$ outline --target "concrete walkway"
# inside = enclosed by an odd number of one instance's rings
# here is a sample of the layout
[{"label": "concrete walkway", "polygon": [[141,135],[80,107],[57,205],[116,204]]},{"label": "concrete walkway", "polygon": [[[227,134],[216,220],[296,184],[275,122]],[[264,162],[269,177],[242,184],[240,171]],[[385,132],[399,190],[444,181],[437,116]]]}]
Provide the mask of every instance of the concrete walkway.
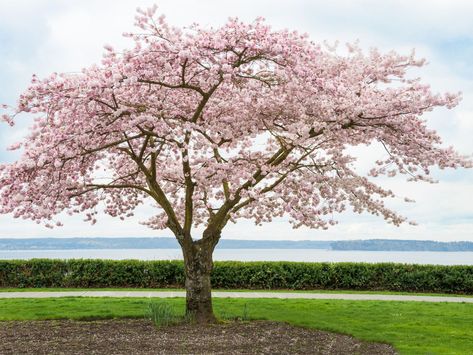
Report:
[{"label": "concrete walkway", "polygon": [[[300,293],[278,292],[217,292],[212,292],[212,297],[217,298],[266,298],[289,299],[325,299],[348,300],[365,300],[388,301],[406,301],[437,302],[473,303],[473,297],[424,296],[399,295],[377,294],[348,294],[326,293]],[[69,297],[149,297],[164,298],[185,297],[185,292],[181,291],[66,291],[62,292],[0,292],[0,298],[46,298]]]}]

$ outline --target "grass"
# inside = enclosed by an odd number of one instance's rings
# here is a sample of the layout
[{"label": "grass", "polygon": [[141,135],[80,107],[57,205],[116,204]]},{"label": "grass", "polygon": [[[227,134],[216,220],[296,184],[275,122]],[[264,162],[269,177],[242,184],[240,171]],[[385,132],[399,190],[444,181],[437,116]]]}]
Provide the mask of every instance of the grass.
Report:
[{"label": "grass", "polygon": [[[471,294],[457,294],[435,293],[406,292],[384,291],[345,290],[294,290],[276,289],[272,290],[264,289],[214,289],[213,292],[270,292],[281,293],[285,292],[296,293],[313,293],[356,294],[373,294],[396,295],[407,295],[430,296],[461,297],[473,297]],[[63,292],[74,291],[78,292],[93,291],[146,291],[185,291],[184,289],[174,288],[162,288],[158,289],[148,288],[0,288],[0,292]]]},{"label": "grass", "polygon": [[[235,318],[244,316],[248,319],[262,319],[287,322],[291,324],[349,334],[364,340],[390,343],[403,354],[471,354],[473,347],[473,305],[464,303],[384,302],[373,301],[252,299],[214,299],[214,306],[217,316],[225,318]],[[88,298],[69,297],[48,299],[0,299],[0,320],[61,319],[59,318],[86,319],[125,317],[144,317],[150,303],[150,298]],[[184,298],[174,298],[163,301],[178,316],[183,316]]]},{"label": "grass", "polygon": [[160,300],[157,302],[150,302],[145,313],[145,317],[149,319],[158,327],[162,327],[174,325],[178,324],[185,320],[185,319],[178,314],[171,304]]}]

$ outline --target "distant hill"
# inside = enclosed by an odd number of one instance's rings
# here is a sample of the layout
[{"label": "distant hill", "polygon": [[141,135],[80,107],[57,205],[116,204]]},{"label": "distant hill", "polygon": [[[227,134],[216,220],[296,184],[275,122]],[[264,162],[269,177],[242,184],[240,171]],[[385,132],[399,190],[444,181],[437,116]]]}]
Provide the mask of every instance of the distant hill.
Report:
[{"label": "distant hill", "polygon": [[[216,247],[220,249],[321,249],[344,250],[387,251],[473,251],[473,242],[443,242],[412,240],[373,239],[365,240],[333,241],[312,241],[266,240],[246,240],[222,239]],[[55,250],[78,249],[176,249],[180,247],[174,238],[144,238],[140,237],[134,238],[30,238],[26,239],[0,238],[0,250]]]},{"label": "distant hill", "polygon": [[[32,238],[26,239],[0,238],[0,250],[48,250],[81,249],[173,249],[180,248],[175,238],[140,238],[135,238]],[[259,240],[240,240],[222,239],[217,247],[221,249],[326,249],[330,249],[330,241],[289,241]]]},{"label": "distant hill", "polygon": [[371,239],[369,240],[334,241],[330,243],[333,250],[355,250],[378,251],[458,251],[473,251],[473,242],[459,241],[461,242],[441,242],[417,240],[403,240],[381,239]]}]

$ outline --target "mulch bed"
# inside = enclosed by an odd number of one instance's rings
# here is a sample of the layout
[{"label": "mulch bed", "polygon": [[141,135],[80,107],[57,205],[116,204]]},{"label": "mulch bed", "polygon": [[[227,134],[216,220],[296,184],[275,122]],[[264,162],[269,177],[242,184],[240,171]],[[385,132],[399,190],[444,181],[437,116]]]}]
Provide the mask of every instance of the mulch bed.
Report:
[{"label": "mulch bed", "polygon": [[16,321],[0,322],[0,354],[163,354],[331,354],[397,354],[391,346],[384,344],[364,342],[349,336],[291,326],[287,324],[267,321],[237,322],[206,326],[190,325],[181,325],[157,328],[149,321],[134,319],[116,319],[112,320],[83,321],[61,320],[39,321]]}]

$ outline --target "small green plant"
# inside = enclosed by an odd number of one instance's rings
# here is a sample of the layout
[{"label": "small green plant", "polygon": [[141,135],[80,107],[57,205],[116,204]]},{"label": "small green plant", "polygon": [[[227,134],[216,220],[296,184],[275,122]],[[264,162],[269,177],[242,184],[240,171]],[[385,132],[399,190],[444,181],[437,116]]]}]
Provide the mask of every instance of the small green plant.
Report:
[{"label": "small green plant", "polygon": [[250,319],[248,303],[246,303],[244,304],[243,313],[241,319],[243,321],[249,321]]},{"label": "small green plant", "polygon": [[174,325],[182,321],[183,319],[177,315],[171,305],[165,302],[152,302],[148,304],[145,316],[148,320],[149,319],[158,327]]}]

